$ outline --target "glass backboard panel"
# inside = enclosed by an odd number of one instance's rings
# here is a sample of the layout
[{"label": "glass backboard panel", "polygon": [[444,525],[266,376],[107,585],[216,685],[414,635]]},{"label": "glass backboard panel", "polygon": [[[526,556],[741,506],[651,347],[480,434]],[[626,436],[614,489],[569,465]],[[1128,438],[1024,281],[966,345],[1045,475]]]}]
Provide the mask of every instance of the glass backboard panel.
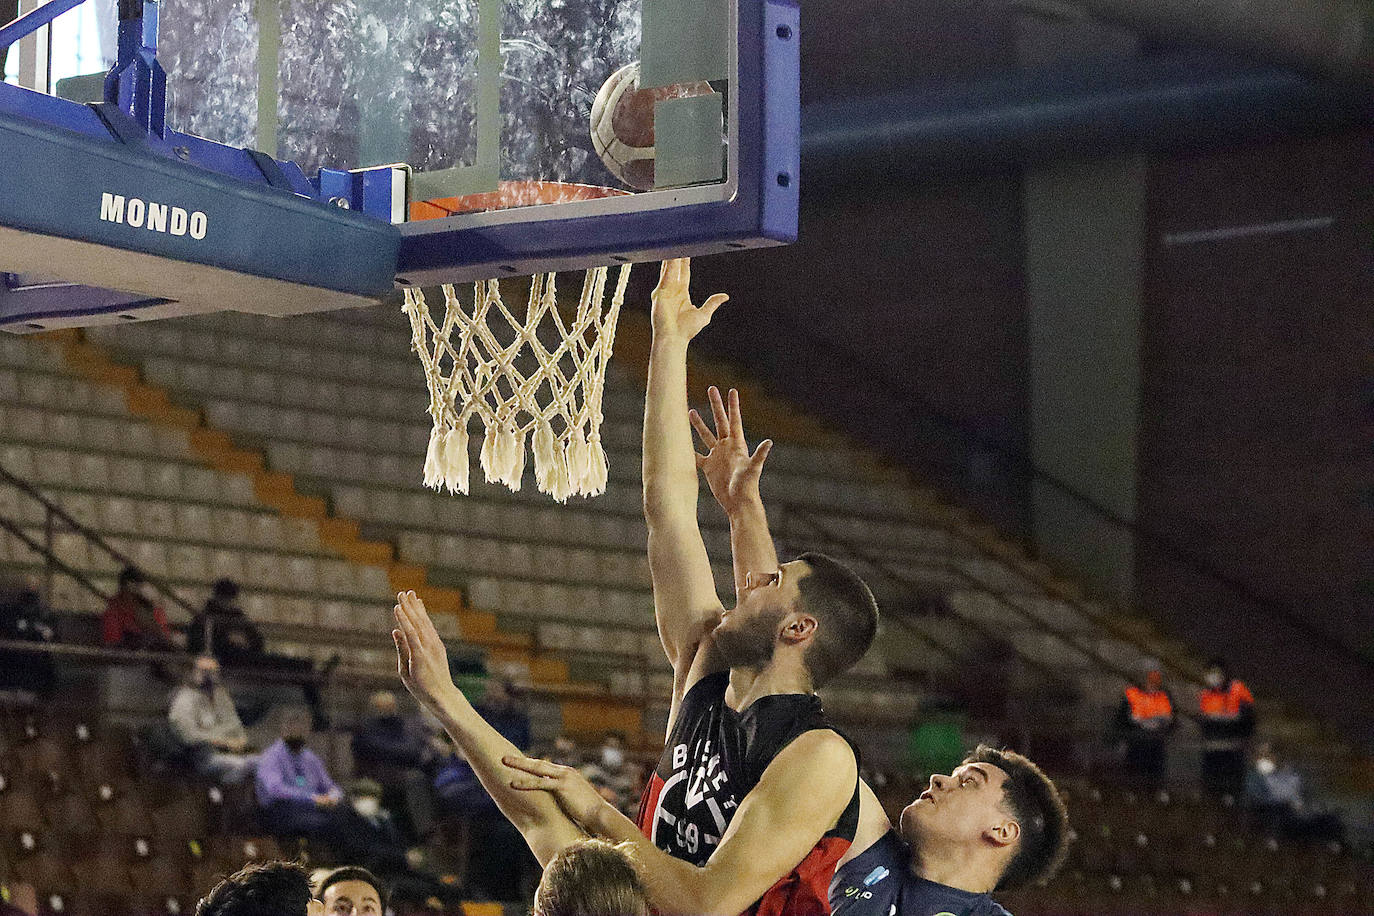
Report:
[{"label": "glass backboard panel", "polygon": [[[411,206],[411,219],[571,200],[603,200],[627,193],[698,188],[719,199],[729,196],[736,13],[732,0],[703,0],[684,13],[678,0],[180,0],[162,5],[160,57],[168,73],[169,127],[234,145],[252,146],[298,164],[310,175],[318,168],[349,169],[402,162],[412,167],[411,201],[436,201],[435,206]],[[550,189],[549,182],[603,190]]]}]

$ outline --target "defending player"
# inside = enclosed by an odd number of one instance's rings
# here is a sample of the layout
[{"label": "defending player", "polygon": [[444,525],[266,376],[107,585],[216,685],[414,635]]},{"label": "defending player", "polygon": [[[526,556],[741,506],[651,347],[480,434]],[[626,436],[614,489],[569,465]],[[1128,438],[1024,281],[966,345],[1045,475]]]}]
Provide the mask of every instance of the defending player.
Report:
[{"label": "defending player", "polygon": [[[840,861],[829,894],[834,916],[933,916],[944,913],[965,916],[1006,916],[1006,911],[990,899],[991,891],[1008,891],[1049,878],[1063,860],[1067,844],[1067,813],[1054,785],[1036,765],[1020,754],[980,746],[951,776],[934,775],[927,790],[904,810],[894,830],[872,789],[861,782],[860,818],[854,841]],[[730,391],[728,408],[714,388],[710,393],[714,431],[694,411],[690,418],[708,454],[697,456],[712,491],[730,519],[736,575],[751,566],[768,566],[774,554],[765,516],[750,487],[740,488],[740,481],[757,481],[757,459],[750,455],[745,442],[737,392]]]},{"label": "defending player", "polygon": [[834,916],[934,916],[945,913],[967,916],[1010,916],[990,895],[995,891],[1010,891],[1049,878],[1059,867],[1067,851],[1068,815],[1053,783],[1035,764],[1020,754],[980,746],[950,775],[933,775],[926,791],[904,809],[894,830],[870,789],[865,784],[861,822],[855,841],[836,870],[829,897]]}]

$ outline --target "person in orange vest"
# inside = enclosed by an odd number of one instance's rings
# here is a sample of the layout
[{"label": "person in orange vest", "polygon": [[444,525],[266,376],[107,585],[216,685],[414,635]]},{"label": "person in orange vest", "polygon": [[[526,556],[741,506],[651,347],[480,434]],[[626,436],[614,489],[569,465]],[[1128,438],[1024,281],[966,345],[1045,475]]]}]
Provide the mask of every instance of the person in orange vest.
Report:
[{"label": "person in orange vest", "polygon": [[1177,726],[1172,696],[1163,686],[1163,679],[1159,664],[1151,660],[1141,683],[1127,686],[1117,711],[1116,730],[1120,737],[1127,778],[1140,783],[1150,789],[1158,788],[1163,782],[1167,766],[1167,737]]},{"label": "person in orange vest", "polygon": [[1199,693],[1200,724],[1203,738],[1202,781],[1204,788],[1215,795],[1229,795],[1238,799],[1244,787],[1246,753],[1249,740],[1255,731],[1254,698],[1247,686],[1241,681],[1232,677],[1224,660],[1213,657],[1204,674],[1205,687]]}]

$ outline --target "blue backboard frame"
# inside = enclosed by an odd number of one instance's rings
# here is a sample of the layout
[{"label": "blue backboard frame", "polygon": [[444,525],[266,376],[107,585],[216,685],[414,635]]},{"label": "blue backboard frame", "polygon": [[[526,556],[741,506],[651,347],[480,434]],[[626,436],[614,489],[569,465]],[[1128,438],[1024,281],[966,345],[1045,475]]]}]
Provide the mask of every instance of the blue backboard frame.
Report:
[{"label": "blue backboard frame", "polygon": [[[47,241],[78,244],[86,270],[29,284],[18,271],[33,271],[33,259],[16,268],[1,253],[0,329],[25,330],[175,314],[177,301],[195,302],[199,290],[137,284],[138,270],[104,270],[124,253],[204,266],[223,308],[245,308],[232,294],[242,277],[245,297],[261,298],[259,280],[274,280],[273,313],[288,314],[322,308],[319,292],[340,294],[339,307],[382,299],[398,286],[435,284],[786,244],[796,239],[800,169],[799,8],[797,0],[734,0],[738,21],[731,103],[738,107],[730,147],[732,168],[724,198],[688,189],[393,225],[396,194],[384,185],[405,179],[403,169],[322,171],[310,179],[293,163],[170,130],[163,125],[164,78],[156,58],[157,4],[154,0],[121,0],[120,61],[106,81],[104,103],[88,106],[0,82],[0,140],[10,161],[26,163],[23,183],[10,182],[0,197],[0,232],[21,234],[31,255]],[[111,233],[99,218],[105,176],[122,169],[126,198],[178,201],[193,208],[206,193],[243,209],[215,222],[236,228],[197,250],[183,238],[155,233]],[[44,8],[0,29],[0,45],[9,45],[41,24]],[[284,213],[290,215],[290,231],[271,234],[276,244],[262,245],[245,227],[278,225]],[[127,307],[108,295],[82,291],[118,272]],[[53,279],[72,281],[70,302],[53,292]],[[64,10],[81,0],[60,0]],[[43,296],[22,295],[41,286]],[[201,295],[196,310],[209,307]]]},{"label": "blue backboard frame", "polygon": [[605,263],[651,261],[673,256],[710,254],[789,243],[797,237],[800,169],[800,104],[799,5],[795,0],[739,0],[737,53],[738,153],[731,197],[665,206],[654,202],[656,195],[687,197],[691,192],[662,191],[633,197],[561,205],[556,216],[524,223],[516,210],[401,225],[402,238],[398,276],[415,285],[583,268]]}]

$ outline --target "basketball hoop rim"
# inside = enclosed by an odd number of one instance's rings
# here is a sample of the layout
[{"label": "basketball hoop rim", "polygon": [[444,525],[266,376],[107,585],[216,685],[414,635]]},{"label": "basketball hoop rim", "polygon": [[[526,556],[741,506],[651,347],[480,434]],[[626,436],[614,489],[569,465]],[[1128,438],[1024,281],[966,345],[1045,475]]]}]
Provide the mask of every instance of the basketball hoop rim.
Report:
[{"label": "basketball hoop rim", "polygon": [[497,190],[454,197],[437,198],[412,202],[409,207],[409,221],[418,221],[465,214],[561,203],[601,199],[634,194],[629,190],[568,182],[533,180],[509,180],[500,182]]}]

